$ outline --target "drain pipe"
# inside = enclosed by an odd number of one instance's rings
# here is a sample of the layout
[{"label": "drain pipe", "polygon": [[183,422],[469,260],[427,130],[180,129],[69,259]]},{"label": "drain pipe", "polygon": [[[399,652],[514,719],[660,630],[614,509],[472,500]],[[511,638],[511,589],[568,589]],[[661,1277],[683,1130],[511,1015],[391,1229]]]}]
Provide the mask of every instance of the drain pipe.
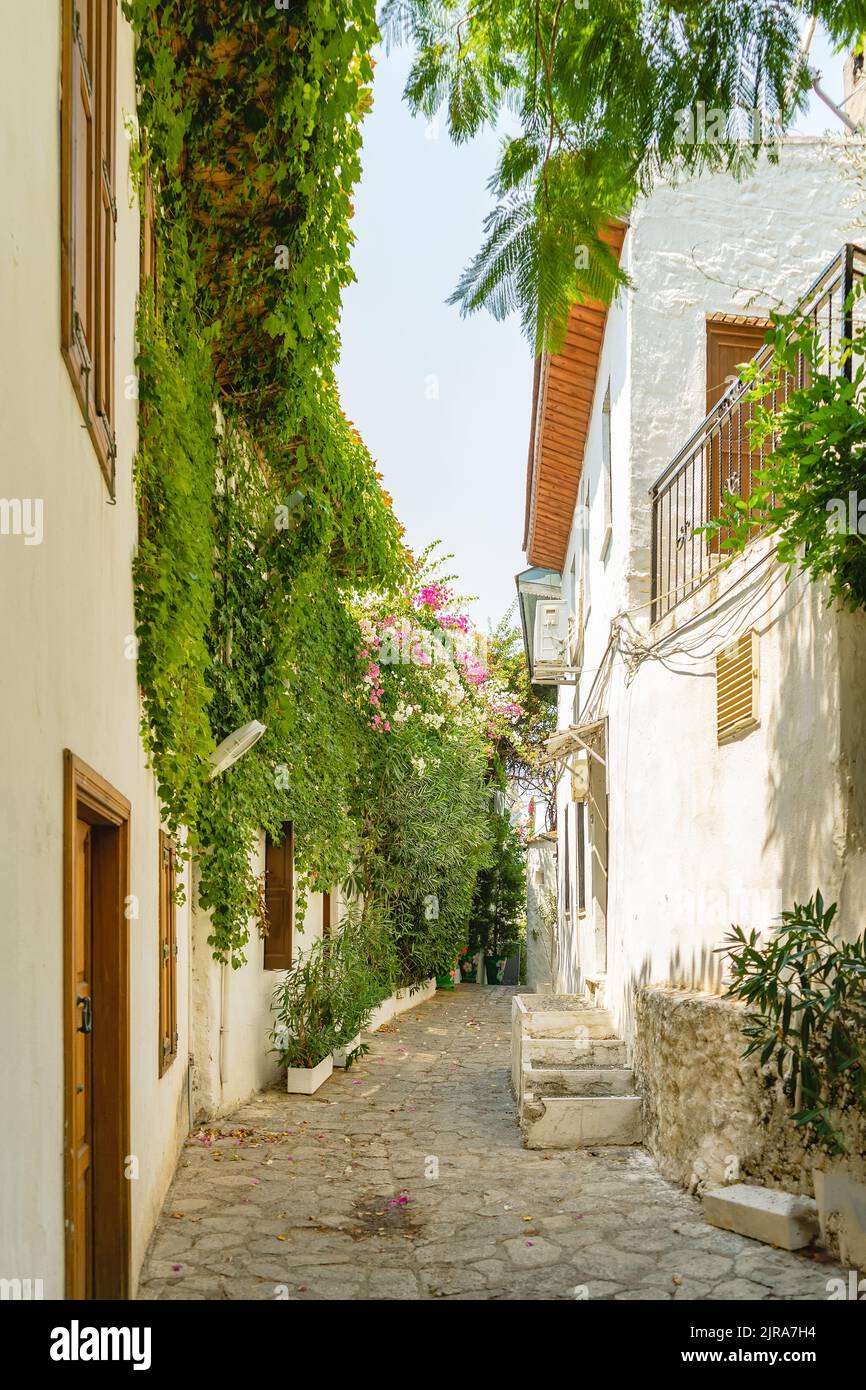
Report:
[{"label": "drain pipe", "polygon": [[223,962],[221,966],[220,993],[219,1063],[219,1075],[221,1091],[228,1082],[228,1055],[227,1051],[229,1032],[229,966]]}]

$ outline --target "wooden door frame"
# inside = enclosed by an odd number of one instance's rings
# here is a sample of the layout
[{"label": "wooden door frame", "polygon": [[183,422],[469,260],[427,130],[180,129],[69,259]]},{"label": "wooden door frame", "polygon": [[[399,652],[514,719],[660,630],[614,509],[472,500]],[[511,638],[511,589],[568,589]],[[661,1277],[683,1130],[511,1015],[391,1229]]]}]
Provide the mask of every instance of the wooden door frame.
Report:
[{"label": "wooden door frame", "polygon": [[[64,752],[63,896],[64,1188],[66,1298],[71,1296],[75,1233],[71,1222],[73,1169],[70,1142],[74,1101],[74,1069],[71,1043],[76,1027],[74,951],[75,913],[74,887],[76,822],[82,818],[96,827],[115,831],[98,872],[102,880],[102,911],[94,895],[94,982],[107,972],[116,988],[108,997],[111,1023],[117,1045],[116,1066],[106,1068],[93,1086],[102,1097],[109,1096],[116,1118],[106,1133],[96,1132],[94,1147],[109,1179],[99,1186],[99,1248],[94,1252],[95,1298],[128,1299],[130,1291],[131,1212],[130,1180],[126,1177],[126,1162],[130,1149],[129,933],[125,909],[129,891],[130,859],[130,802],[68,748]],[[97,999],[106,1018],[104,996]]]}]

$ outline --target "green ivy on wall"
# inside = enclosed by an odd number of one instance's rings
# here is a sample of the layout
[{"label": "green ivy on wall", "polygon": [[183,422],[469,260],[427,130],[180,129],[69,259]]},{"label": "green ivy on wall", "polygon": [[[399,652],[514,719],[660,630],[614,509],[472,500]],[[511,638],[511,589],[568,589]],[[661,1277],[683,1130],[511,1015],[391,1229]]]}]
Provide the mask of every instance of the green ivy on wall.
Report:
[{"label": "green ivy on wall", "polygon": [[[157,281],[142,294],[138,317],[141,430],[136,476],[141,524],[134,574],[145,741],[154,766],[167,823],[176,833],[183,827],[200,867],[200,901],[211,912],[214,955],[239,966],[260,899],[252,861],[262,831],[294,821],[302,924],[306,888],[329,887],[347,874],[357,849],[357,827],[349,806],[368,728],[357,699],[357,627],[347,602],[358,585],[398,586],[406,568],[400,533],[363,442],[340,410],[334,382],[340,294],[350,279],[350,192],[359,172],[360,122],[369,103],[369,49],[377,34],[372,3],[297,5],[290,12],[226,0],[192,6],[129,0],[124,8],[137,33],[138,122],[146,137],[147,162],[136,160],[136,178],[151,177],[156,203]],[[266,737],[228,772],[211,781],[209,754],[226,734],[254,717],[267,725]]]},{"label": "green ivy on wall", "polygon": [[[144,735],[168,823],[197,858],[200,904],[209,911],[214,958],[239,966],[260,912],[261,888],[254,870],[262,832],[293,821],[300,928],[308,894],[349,882],[362,893],[364,926],[389,938],[387,972],[394,984],[411,985],[450,968],[465,944],[473,890],[489,850],[487,769],[494,742],[517,708],[501,687],[485,702],[478,689],[489,676],[476,661],[400,662],[385,671],[371,657],[375,620],[409,622],[425,642],[466,627],[466,615],[451,613],[445,585],[410,557],[364,442],[340,410],[334,379],[341,292],[351,279],[351,191],[359,175],[360,124],[370,102],[370,48],[377,36],[372,0],[323,0],[282,10],[241,0],[204,0],[195,6],[127,0],[125,8],[136,29],[141,149],[134,175],[152,182],[156,212],[157,276],[142,295],[138,315],[141,428],[136,477],[141,526],[134,572]],[[267,732],[234,766],[212,780],[210,754],[223,737],[255,718]]]}]

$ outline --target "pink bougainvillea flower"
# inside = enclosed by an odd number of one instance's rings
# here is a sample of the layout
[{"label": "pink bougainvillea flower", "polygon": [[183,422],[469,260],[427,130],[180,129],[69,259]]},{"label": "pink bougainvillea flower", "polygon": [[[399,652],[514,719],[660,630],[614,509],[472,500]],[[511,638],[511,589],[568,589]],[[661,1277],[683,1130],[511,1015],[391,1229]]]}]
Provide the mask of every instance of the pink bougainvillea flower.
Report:
[{"label": "pink bougainvillea flower", "polygon": [[178,1264],[172,1264],[171,1268],[173,1272],[181,1272],[184,1268],[183,1264],[176,1263]]},{"label": "pink bougainvillea flower", "polygon": [[442,628],[449,629],[458,629],[464,633],[468,633],[470,629],[470,623],[469,619],[466,615],[438,614],[437,621]]}]

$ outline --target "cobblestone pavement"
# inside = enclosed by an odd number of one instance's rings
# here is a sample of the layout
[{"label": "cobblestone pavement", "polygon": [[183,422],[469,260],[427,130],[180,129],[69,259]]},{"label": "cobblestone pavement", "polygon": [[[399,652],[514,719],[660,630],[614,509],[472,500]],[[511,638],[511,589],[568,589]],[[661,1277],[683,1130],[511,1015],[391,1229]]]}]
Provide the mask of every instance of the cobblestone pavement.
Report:
[{"label": "cobblestone pavement", "polygon": [[436,997],[368,1039],[371,1050],[346,1073],[336,1072],[314,1098],[292,1097],[275,1087],[187,1143],[143,1270],[139,1297],[183,1299],[628,1299],[824,1299],[835,1267],[706,1226],[698,1201],[660,1177],[645,1151],[632,1149],[542,1153],[521,1148],[509,1069],[511,989],[468,985]]}]

